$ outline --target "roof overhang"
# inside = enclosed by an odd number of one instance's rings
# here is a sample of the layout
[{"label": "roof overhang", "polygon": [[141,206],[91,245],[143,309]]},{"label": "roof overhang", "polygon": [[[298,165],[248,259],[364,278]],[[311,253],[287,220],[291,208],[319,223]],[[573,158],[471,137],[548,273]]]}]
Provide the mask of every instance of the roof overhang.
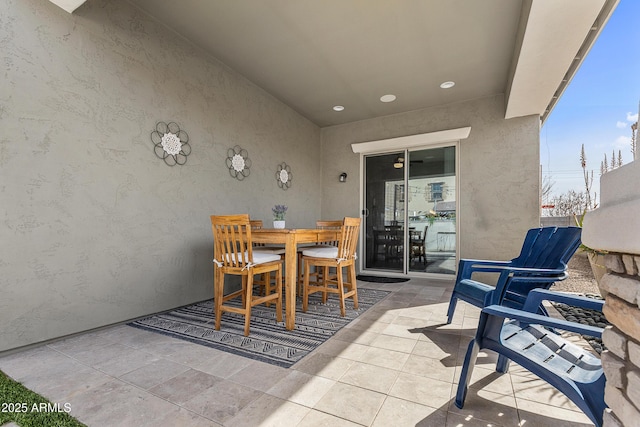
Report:
[{"label": "roof overhang", "polygon": [[506,95],[506,108],[505,119],[536,114],[546,118],[574,75],[612,13],[619,0],[528,0],[523,3],[521,19],[527,25],[521,25]]}]

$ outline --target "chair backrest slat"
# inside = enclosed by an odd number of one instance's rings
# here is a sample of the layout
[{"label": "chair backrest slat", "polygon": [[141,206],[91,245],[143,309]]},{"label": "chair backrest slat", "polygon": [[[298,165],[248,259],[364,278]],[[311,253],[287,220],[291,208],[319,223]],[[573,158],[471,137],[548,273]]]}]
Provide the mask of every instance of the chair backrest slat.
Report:
[{"label": "chair backrest slat", "polygon": [[[317,220],[316,223],[316,229],[332,230],[337,229],[341,229],[343,224],[343,220]],[[339,242],[337,241],[327,241],[323,242],[318,242],[322,244],[326,244],[334,246],[338,246]]]},{"label": "chair backrest slat", "polygon": [[343,224],[341,230],[341,238],[338,247],[338,258],[345,259],[352,259],[356,252],[359,234],[359,229],[361,222],[361,218],[356,218],[344,217]]},{"label": "chair backrest slat", "polygon": [[214,258],[224,266],[229,267],[243,267],[253,261],[253,256],[251,240],[251,224],[248,214],[240,214],[238,215],[212,215],[211,219],[214,242]]},{"label": "chair backrest slat", "polygon": [[[263,221],[261,220],[250,220],[251,229],[254,230],[258,230],[263,228]],[[263,243],[254,243],[253,246],[256,247],[262,247],[266,245]]]},{"label": "chair backrest slat", "polygon": [[512,260],[512,265],[516,267],[535,268],[564,268],[581,243],[581,228],[577,227],[543,227],[529,230],[525,238],[520,255]]}]

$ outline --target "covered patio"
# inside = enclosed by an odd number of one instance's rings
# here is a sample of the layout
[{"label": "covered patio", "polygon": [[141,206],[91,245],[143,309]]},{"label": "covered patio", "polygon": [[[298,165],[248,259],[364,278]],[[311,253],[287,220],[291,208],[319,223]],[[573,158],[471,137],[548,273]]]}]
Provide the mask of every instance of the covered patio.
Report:
[{"label": "covered patio", "polygon": [[[456,261],[461,258],[508,259],[518,252],[525,231],[540,224],[539,130],[617,5],[615,0],[439,2],[242,2],[169,2],[106,0],[68,1],[6,0],[0,11],[0,37],[5,67],[5,82],[0,89],[0,113],[4,131],[0,139],[2,238],[0,289],[0,370],[53,401],[72,403],[72,414],[89,425],[525,425],[589,425],[586,417],[555,391],[517,367],[501,377],[492,372],[493,357],[485,355],[465,411],[452,405],[464,349],[477,324],[478,310],[462,305],[452,326],[443,327]],[[310,228],[317,221],[367,215],[364,164],[366,157],[433,148],[455,148],[446,212],[453,231],[442,231],[427,257],[448,256],[438,274],[426,268],[400,270],[409,282],[360,286],[389,290],[391,294],[291,368],[283,369],[124,325],[131,320],[213,297],[211,215],[245,213],[268,224],[274,204],[288,205],[287,227]],[[173,166],[151,135],[161,123],[178,126],[190,148]],[[232,152],[244,153],[247,176],[240,180],[228,161]],[[273,176],[287,166],[293,178],[285,186]],[[466,129],[465,138],[440,139],[436,136]],[[355,153],[354,143],[375,147],[375,151]],[[366,236],[361,237],[359,253],[365,253]],[[392,92],[398,100],[380,102]]]}]

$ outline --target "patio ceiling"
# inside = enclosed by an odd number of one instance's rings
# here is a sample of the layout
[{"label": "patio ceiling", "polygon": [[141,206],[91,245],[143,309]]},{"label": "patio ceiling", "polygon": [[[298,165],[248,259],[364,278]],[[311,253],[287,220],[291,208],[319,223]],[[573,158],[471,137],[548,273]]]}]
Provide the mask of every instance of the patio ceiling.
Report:
[{"label": "patio ceiling", "polygon": [[[505,118],[537,114],[545,118],[566,87],[619,0],[447,0],[372,1],[368,0],[233,0],[182,0],[178,2],[151,0],[129,0],[136,6],[247,78],[321,127],[356,121],[504,93],[505,97]],[[68,11],[82,4],[83,0],[51,0]],[[386,94],[397,95],[397,101],[383,104],[379,98]],[[446,81],[455,81],[454,88],[441,89],[440,84]],[[332,111],[334,105],[345,106],[344,112]]]}]

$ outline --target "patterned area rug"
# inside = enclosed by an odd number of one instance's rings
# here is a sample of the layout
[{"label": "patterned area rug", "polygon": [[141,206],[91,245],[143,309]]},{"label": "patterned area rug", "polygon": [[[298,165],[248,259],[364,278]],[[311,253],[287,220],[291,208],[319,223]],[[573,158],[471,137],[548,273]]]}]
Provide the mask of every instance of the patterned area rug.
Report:
[{"label": "patterned area rug", "polygon": [[[215,318],[213,312],[213,300],[209,300],[151,316],[129,323],[128,325],[178,338],[257,360],[284,367],[289,367],[301,359],[341,329],[389,294],[389,292],[358,287],[358,296],[359,308],[354,311],[352,302],[349,298],[346,303],[346,314],[344,318],[340,316],[339,299],[334,295],[330,295],[326,304],[322,304],[320,293],[311,295],[307,313],[302,313],[301,300],[296,303],[296,322],[295,329],[290,331],[284,327],[284,322],[276,323],[275,318],[275,305],[268,307],[262,305],[252,308],[251,329],[249,337],[243,335],[244,317],[234,313],[223,313],[220,332],[215,330]],[[228,302],[240,306],[240,298]]]}]

